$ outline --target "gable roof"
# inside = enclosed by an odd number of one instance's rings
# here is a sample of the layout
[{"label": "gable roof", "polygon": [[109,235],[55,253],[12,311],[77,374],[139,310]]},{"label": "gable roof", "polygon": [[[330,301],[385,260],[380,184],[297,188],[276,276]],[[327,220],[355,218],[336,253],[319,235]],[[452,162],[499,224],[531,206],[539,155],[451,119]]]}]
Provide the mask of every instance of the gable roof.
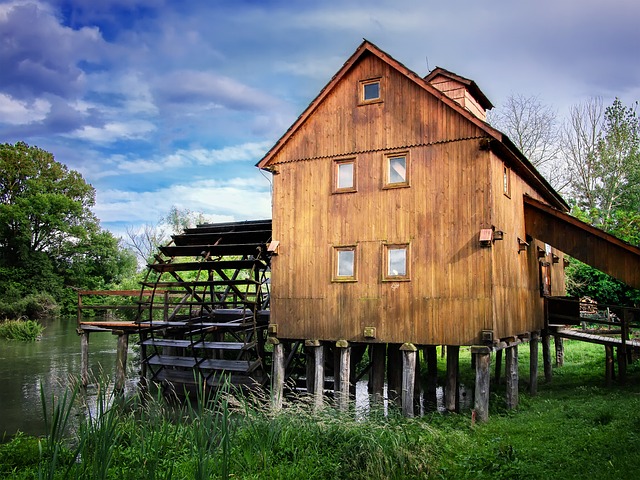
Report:
[{"label": "gable roof", "polygon": [[[269,165],[272,160],[294,134],[316,110],[333,89],[365,54],[373,54],[401,74],[454,110],[485,132],[489,138],[488,147],[503,158],[507,159],[513,170],[537,188],[544,198],[557,208],[565,211],[569,211],[569,206],[540,173],[533,166],[506,136],[462,107],[455,101],[433,86],[425,79],[431,76],[423,78],[390,56],[375,45],[365,39],[356,50],[283,135],[256,165],[260,169],[269,170]],[[440,68],[438,73],[451,75],[457,80],[470,86],[476,83]],[[477,91],[486,99],[478,87]]]}]

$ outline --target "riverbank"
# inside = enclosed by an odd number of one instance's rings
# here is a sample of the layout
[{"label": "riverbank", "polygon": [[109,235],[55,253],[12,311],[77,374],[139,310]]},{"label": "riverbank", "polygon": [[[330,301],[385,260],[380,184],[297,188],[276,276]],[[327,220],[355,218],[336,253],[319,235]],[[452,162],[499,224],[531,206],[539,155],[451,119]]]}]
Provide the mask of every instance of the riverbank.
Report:
[{"label": "riverbank", "polygon": [[[494,395],[489,423],[472,425],[470,414],[452,415],[431,414],[417,419],[406,419],[393,413],[386,417],[375,410],[365,419],[349,414],[341,414],[329,407],[323,412],[315,413],[300,403],[287,405],[282,413],[273,416],[263,403],[228,397],[219,400],[212,409],[188,408],[178,415],[161,401],[152,401],[143,406],[129,405],[125,408],[106,409],[107,414],[83,426],[66,446],[58,474],[68,467],[79,478],[107,478],[130,479],[163,478],[250,478],[298,479],[303,478],[445,478],[449,479],[578,478],[635,478],[640,447],[640,367],[637,362],[630,367],[628,385],[605,388],[602,367],[604,353],[599,346],[567,341],[565,345],[565,367],[554,369],[554,381],[548,385],[541,384],[539,396],[522,395],[519,410],[512,412],[504,409],[500,389]],[[5,464],[1,473],[10,478],[32,478],[38,470],[37,444],[23,438],[23,460],[31,451],[31,463],[10,474],[10,465]],[[77,438],[80,442],[80,463],[74,463],[72,451],[78,444]],[[7,447],[0,448],[0,463]],[[463,364],[461,370],[468,373],[472,370]]]}]

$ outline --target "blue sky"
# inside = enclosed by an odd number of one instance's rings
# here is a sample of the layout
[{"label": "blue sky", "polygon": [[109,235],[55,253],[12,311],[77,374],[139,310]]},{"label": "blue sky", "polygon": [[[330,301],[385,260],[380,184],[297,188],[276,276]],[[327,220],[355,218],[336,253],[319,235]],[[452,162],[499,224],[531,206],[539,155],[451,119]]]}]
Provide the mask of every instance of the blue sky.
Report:
[{"label": "blue sky", "polygon": [[120,235],[128,224],[155,223],[174,205],[207,214],[212,222],[270,217],[270,182],[253,166],[304,109],[365,37],[420,75],[438,65],[474,80],[496,106],[510,94],[535,95],[564,115],[569,106],[593,96],[601,96],[607,104],[617,95],[627,104],[640,99],[640,3],[636,0],[495,0],[480,2],[473,0],[265,0],[86,0],[0,1],[0,142],[24,141],[52,152],[57,160],[80,172],[98,191],[95,212],[105,227]]}]

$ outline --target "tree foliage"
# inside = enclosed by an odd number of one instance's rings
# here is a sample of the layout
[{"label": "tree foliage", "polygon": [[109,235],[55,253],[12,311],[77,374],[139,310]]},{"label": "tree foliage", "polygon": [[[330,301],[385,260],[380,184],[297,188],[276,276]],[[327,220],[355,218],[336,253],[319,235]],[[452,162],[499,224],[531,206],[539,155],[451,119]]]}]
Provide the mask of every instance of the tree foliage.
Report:
[{"label": "tree foliage", "polygon": [[6,273],[0,278],[1,296],[4,301],[13,301],[28,293],[42,291],[51,293],[60,301],[69,296],[67,288],[102,288],[131,272],[135,264],[132,254],[121,248],[118,240],[110,233],[101,229],[99,222],[91,210],[95,202],[95,190],[75,171],[56,161],[51,153],[19,141],[16,145],[0,144],[0,272]]}]

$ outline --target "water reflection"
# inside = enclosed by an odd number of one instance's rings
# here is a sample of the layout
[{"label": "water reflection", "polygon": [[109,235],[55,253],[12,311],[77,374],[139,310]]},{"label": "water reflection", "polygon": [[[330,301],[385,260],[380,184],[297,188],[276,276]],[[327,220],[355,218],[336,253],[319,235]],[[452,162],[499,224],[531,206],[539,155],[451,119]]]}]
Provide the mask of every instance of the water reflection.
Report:
[{"label": "water reflection", "polygon": [[[78,378],[80,374],[80,341],[76,331],[76,320],[63,318],[44,321],[45,329],[42,339],[38,342],[28,343],[0,340],[0,377],[2,384],[0,391],[0,440],[4,434],[11,435],[19,430],[32,435],[40,435],[44,433],[40,391],[40,384],[44,389],[46,398],[50,399],[52,395],[61,396],[66,388],[70,388],[72,377]],[[90,335],[89,356],[89,366],[92,373],[113,380],[115,365],[117,338],[109,333],[94,333]],[[130,360],[128,376],[135,377],[136,365]],[[136,356],[130,351],[129,359],[133,360]],[[88,389],[89,399],[93,389]]]}]

